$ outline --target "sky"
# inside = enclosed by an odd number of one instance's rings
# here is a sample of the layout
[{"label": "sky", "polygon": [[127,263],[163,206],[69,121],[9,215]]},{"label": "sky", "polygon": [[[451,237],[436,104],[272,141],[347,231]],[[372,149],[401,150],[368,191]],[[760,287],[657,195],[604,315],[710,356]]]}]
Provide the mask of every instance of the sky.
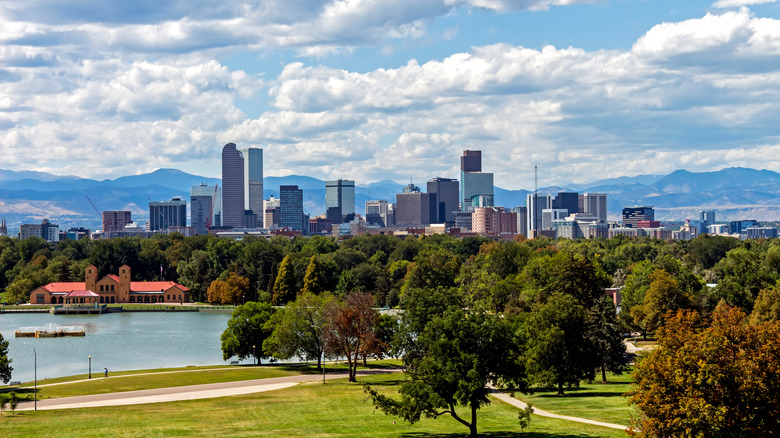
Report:
[{"label": "sky", "polygon": [[434,176],[458,178],[459,157],[464,149],[483,150],[483,171],[495,173],[495,185],[510,189],[532,189],[536,165],[540,186],[585,183],[611,177],[669,173],[677,169],[708,171],[737,166],[780,171],[780,3],[775,0],[308,0],[112,0],[3,0],[0,4],[0,168],[104,179],[171,168],[209,177],[221,177],[221,149],[225,143],[264,148],[264,176],[303,175],[356,180],[358,186],[382,180],[423,183]]}]

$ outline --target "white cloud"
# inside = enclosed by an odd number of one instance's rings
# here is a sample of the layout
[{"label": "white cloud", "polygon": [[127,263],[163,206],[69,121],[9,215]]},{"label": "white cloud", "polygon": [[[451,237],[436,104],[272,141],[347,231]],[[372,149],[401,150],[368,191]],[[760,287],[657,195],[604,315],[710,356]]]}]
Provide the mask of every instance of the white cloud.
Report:
[{"label": "white cloud", "polygon": [[719,9],[726,8],[732,8],[753,5],[766,4],[770,3],[774,3],[778,0],[720,0],[714,3],[710,7]]}]

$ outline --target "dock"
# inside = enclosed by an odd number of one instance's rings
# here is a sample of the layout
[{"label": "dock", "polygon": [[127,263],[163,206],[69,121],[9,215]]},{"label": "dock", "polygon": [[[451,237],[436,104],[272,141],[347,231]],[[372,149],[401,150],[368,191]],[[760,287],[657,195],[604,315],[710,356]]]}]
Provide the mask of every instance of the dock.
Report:
[{"label": "dock", "polygon": [[106,305],[98,306],[93,305],[89,306],[71,305],[64,305],[60,306],[52,306],[48,312],[55,315],[66,314],[101,314],[111,312]]},{"label": "dock", "polygon": [[82,337],[86,335],[85,330],[81,329],[83,330],[77,331],[72,331],[58,330],[52,331],[42,330],[38,330],[30,332],[24,332],[19,330],[15,331],[15,337],[45,338],[64,337]]}]

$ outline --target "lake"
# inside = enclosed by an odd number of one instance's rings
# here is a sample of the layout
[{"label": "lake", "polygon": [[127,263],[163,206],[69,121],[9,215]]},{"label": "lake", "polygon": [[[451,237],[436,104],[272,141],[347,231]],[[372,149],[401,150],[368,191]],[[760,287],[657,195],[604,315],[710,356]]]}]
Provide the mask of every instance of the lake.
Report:
[{"label": "lake", "polygon": [[[225,329],[231,313],[227,311],[199,312],[128,312],[97,315],[55,315],[39,313],[29,314],[0,314],[0,332],[9,343],[9,355],[12,359],[12,381],[33,381],[34,347],[37,351],[37,375],[39,381],[50,378],[87,373],[91,355],[93,376],[101,376],[105,367],[112,371],[177,367],[192,365],[223,365],[229,362],[223,361],[220,345],[220,335]],[[59,329],[86,330],[86,337],[40,338],[14,338],[15,330],[32,331],[36,329]],[[253,362],[250,357],[242,363]]]}]

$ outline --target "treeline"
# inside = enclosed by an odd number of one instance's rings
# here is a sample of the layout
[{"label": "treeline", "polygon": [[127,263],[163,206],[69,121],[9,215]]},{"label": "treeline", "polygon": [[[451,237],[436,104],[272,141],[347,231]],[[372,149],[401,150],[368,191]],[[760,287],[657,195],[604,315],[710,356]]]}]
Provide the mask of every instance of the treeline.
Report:
[{"label": "treeline", "polygon": [[[690,241],[667,242],[648,238],[622,238],[588,240],[544,239],[497,242],[478,237],[459,239],[444,235],[402,239],[390,236],[356,236],[340,242],[326,237],[257,239],[250,236],[240,242],[207,236],[189,237],[173,234],[143,238],[67,241],[52,244],[36,238],[21,240],[0,237],[0,290],[5,290],[8,303],[27,302],[31,290],[52,281],[83,281],[85,266],[96,265],[100,276],[116,273],[123,263],[132,268],[133,281],[174,280],[190,288],[195,301],[238,304],[249,301],[286,303],[305,290],[315,293],[326,290],[343,297],[350,291],[371,292],[378,307],[397,307],[405,290],[412,288],[459,287],[471,298],[496,312],[524,312],[538,300],[538,294],[564,290],[589,280],[593,289],[624,286],[621,321],[636,329],[654,331],[664,311],[690,307],[709,314],[722,299],[761,320],[777,318],[777,282],[780,277],[780,242],[772,240],[741,241],[730,238],[704,235]],[[582,263],[593,264],[595,273],[592,279],[579,278]],[[552,277],[551,272],[566,274]]]}]

